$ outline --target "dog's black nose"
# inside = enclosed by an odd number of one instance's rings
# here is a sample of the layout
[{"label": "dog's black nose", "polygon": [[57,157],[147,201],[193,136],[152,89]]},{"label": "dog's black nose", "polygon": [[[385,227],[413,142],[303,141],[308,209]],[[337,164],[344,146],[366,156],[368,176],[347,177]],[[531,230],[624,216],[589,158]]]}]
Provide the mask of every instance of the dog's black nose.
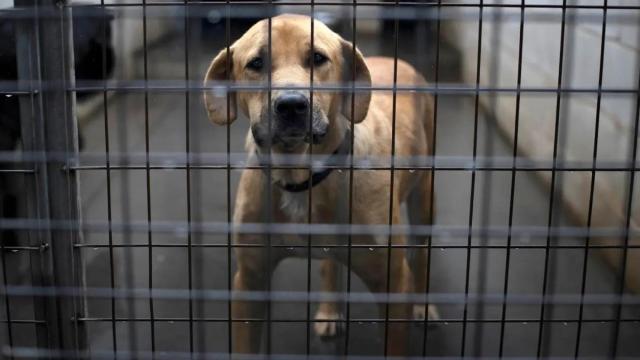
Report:
[{"label": "dog's black nose", "polygon": [[309,101],[304,95],[297,93],[286,93],[281,95],[275,100],[274,107],[275,113],[284,120],[294,120],[303,118],[309,114]]}]

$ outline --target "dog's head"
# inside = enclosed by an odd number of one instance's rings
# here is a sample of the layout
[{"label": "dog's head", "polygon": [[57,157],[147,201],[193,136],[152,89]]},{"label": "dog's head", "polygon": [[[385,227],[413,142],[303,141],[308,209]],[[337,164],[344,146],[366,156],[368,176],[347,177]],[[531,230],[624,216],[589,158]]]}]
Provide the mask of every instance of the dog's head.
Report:
[{"label": "dog's head", "polygon": [[[262,20],[249,29],[244,35],[227,49],[223,49],[212,61],[206,74],[204,99],[210,120],[217,124],[226,124],[235,120],[238,108],[249,118],[253,137],[258,147],[270,146],[277,152],[300,153],[306,151],[309,143],[322,144],[337,136],[338,122],[342,115],[355,123],[362,121],[367,113],[371,96],[371,91],[328,89],[310,91],[310,79],[313,72],[313,86],[335,86],[350,87],[354,79],[357,86],[370,86],[371,78],[362,53],[323,24],[314,20],[314,32],[313,49],[311,38],[311,18],[297,15],[282,15],[271,19],[271,40],[268,35],[269,29],[268,19]],[[228,82],[239,86],[228,93],[216,90],[216,82]],[[271,88],[268,92],[269,81]]]}]

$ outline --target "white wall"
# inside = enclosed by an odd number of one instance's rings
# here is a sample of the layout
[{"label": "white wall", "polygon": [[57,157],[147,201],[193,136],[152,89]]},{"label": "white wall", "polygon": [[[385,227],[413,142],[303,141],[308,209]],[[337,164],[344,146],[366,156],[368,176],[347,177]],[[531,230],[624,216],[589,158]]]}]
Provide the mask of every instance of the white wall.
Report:
[{"label": "white wall", "polygon": [[[525,13],[522,72],[522,87],[557,88],[562,9],[536,9],[528,8]],[[605,42],[603,88],[638,89],[638,72],[640,12],[631,10],[608,10]],[[517,82],[520,8],[495,10],[485,7],[484,16],[481,63],[481,86],[490,86],[489,66],[497,58],[499,64],[497,87],[516,88]],[[597,89],[603,10],[582,10],[568,10],[567,15],[576,15],[576,21],[565,27],[565,63],[570,64],[566,54],[573,52],[571,65],[566,67],[562,87]],[[556,93],[543,95],[523,94],[521,98],[519,138],[519,154],[538,159],[552,160],[556,106]],[[598,152],[598,162],[628,160],[633,129],[636,99],[634,95],[607,95],[602,96],[601,103]],[[593,153],[597,97],[594,93],[563,97],[560,139],[566,140],[559,144],[567,161],[591,161]],[[598,172],[596,179],[592,226],[620,226],[624,224],[627,179],[626,174],[619,172]],[[463,78],[470,86],[475,84],[477,60],[478,24],[478,8],[458,8],[444,11],[458,19],[446,23],[446,37],[460,49],[463,57]],[[578,222],[585,223],[589,204],[590,172],[570,172],[564,178],[563,192],[565,202]],[[513,94],[499,98],[493,111],[502,130],[513,139],[516,102]],[[628,280],[640,290],[640,251],[629,250]],[[636,181],[631,225],[637,229],[640,219],[640,181]],[[496,22],[490,18],[499,10],[502,15],[500,34],[494,39],[492,35]],[[619,260],[620,252],[610,250],[604,255],[614,266]],[[637,0],[610,0],[608,5],[638,5]],[[573,0],[572,4],[602,5],[603,0]],[[527,4],[562,4],[559,0],[527,0]],[[550,183],[550,173],[540,173],[546,183]],[[506,0],[501,3],[519,4],[521,0]],[[490,105],[486,97],[480,97],[485,108]],[[601,241],[620,244],[620,239],[610,239]],[[631,239],[632,243],[639,244],[638,239]]]}]

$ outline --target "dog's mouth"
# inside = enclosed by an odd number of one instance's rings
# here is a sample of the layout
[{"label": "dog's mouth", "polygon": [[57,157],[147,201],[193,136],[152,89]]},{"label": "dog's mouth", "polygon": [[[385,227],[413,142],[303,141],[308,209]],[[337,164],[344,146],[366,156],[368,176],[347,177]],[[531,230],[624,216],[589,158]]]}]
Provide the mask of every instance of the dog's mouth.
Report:
[{"label": "dog's mouth", "polygon": [[[250,127],[255,142],[259,147],[264,148],[271,146],[278,147],[284,151],[288,152],[292,152],[311,144],[318,145],[322,143],[328,131],[328,121],[322,111],[314,109],[313,115],[310,120],[308,115],[305,119],[299,119],[283,121],[274,113],[270,119],[266,116],[261,116],[260,120]],[[271,131],[269,131],[269,122],[270,124]]]},{"label": "dog's mouth", "polygon": [[319,132],[312,129],[311,131],[301,132],[289,132],[277,133],[274,137],[274,144],[288,145],[289,144],[293,146],[304,143],[309,144],[320,144],[325,136],[325,132]]},{"label": "dog's mouth", "polygon": [[[312,130],[304,132],[276,131],[272,136],[272,146],[279,147],[285,151],[289,152],[294,151],[306,145],[314,144],[315,145],[321,144],[326,132],[320,132]],[[256,144],[264,143],[264,141],[259,141],[256,139]],[[256,137],[254,133],[254,139]]]}]

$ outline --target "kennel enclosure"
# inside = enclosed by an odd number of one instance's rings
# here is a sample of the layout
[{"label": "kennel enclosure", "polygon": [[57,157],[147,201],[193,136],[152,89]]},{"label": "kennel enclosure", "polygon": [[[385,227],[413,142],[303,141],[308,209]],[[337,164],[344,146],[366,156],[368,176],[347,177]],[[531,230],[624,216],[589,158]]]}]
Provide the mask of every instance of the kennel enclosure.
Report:
[{"label": "kennel enclosure", "polygon": [[[376,313],[374,303],[397,300],[372,296],[346,267],[340,275],[341,292],[326,295],[317,290],[317,265],[311,255],[336,250],[360,257],[371,251],[390,251],[391,244],[358,248],[337,240],[335,246],[314,245],[314,236],[348,237],[373,231],[389,236],[395,232],[424,236],[430,259],[428,293],[411,295],[416,302],[440,305],[441,320],[410,320],[412,356],[639,357],[638,266],[636,163],[640,88],[637,35],[640,6],[630,1],[499,1],[335,2],[193,1],[93,2],[15,0],[12,7],[0,9],[0,20],[15,27],[17,78],[0,80],[1,106],[19,106],[20,148],[0,151],[2,193],[17,193],[17,217],[2,214],[2,352],[8,358],[215,358],[229,356],[233,321],[266,323],[263,350],[276,358],[331,355],[385,357],[383,334],[390,320]],[[245,229],[273,237],[292,232],[308,238],[305,259],[288,261],[276,270],[270,291],[245,294],[231,290],[234,265],[231,216],[238,173],[247,166],[242,146],[247,127],[240,119],[226,128],[209,128],[201,103],[203,71],[213,55],[230,44],[251,22],[286,10],[319,16],[368,55],[384,55],[411,61],[430,81],[424,88],[388,87],[373,91],[421,91],[433,95],[435,106],[434,156],[427,159],[356,159],[335,171],[433,171],[436,218],[432,226],[413,228],[391,223],[368,227],[330,224],[273,224]],[[111,21],[107,10],[113,12],[116,72],[107,80],[108,42],[102,41],[96,62],[104,80],[76,78],[72,22],[76,15],[104,23]],[[329,342],[317,340],[313,333],[313,309],[325,298],[337,299],[343,310],[343,333]],[[228,304],[237,295],[271,302],[268,319],[231,319]],[[97,106],[82,114],[78,94],[91,94]],[[215,85],[222,92],[241,85],[227,82]],[[358,91],[355,84],[336,84],[340,90]],[[15,242],[7,242],[9,231],[17,234]],[[314,91],[333,91],[312,85]]]}]

